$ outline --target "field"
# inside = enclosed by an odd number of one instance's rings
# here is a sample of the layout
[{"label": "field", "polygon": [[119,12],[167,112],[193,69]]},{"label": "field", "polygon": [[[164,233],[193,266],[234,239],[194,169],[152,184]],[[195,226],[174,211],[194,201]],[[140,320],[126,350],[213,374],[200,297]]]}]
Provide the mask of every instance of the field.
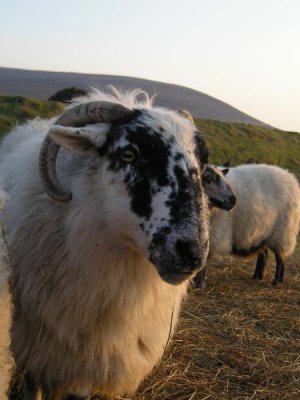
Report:
[{"label": "field", "polygon": [[[286,267],[286,275],[284,283],[280,288],[273,288],[271,284],[274,271],[274,259],[270,259],[264,280],[258,283],[251,280],[254,260],[250,261],[239,259],[227,259],[218,266],[211,266],[208,270],[208,287],[204,290],[196,289],[190,290],[181,314],[180,324],[162,362],[142,385],[136,396],[118,398],[124,400],[241,400],[300,400],[300,239],[296,252],[288,261]],[[0,399],[4,399],[4,393],[8,377],[9,360],[7,352],[9,312],[8,303],[0,298]]]},{"label": "field", "polygon": [[[144,382],[135,396],[118,398],[124,400],[247,400],[300,400],[300,237],[296,251],[287,261],[285,281],[281,287],[273,288],[271,284],[274,272],[274,258],[270,256],[264,280],[260,282],[253,282],[254,260],[236,259],[226,258],[219,263],[208,267],[207,290],[190,289],[183,308],[178,329],[165,354],[162,362]],[[217,163],[229,161],[234,165],[252,158],[261,162],[275,163],[288,168],[300,178],[300,135],[292,132],[284,132],[269,128],[255,127],[242,124],[227,124],[216,121],[196,120],[208,138],[212,160]],[[7,296],[3,295],[0,300],[0,400],[4,399],[9,367],[8,344],[9,310]],[[19,119],[15,116],[11,115],[10,125]],[[2,117],[0,100],[0,125]],[[7,125],[1,132],[7,131]],[[62,106],[58,104],[57,112]]]},{"label": "field", "polygon": [[258,283],[252,280],[254,261],[228,258],[218,266],[209,267],[208,287],[204,290],[194,289],[190,291],[182,312],[179,328],[163,361],[156,371],[144,384],[134,400],[203,400],[207,399],[214,400],[300,400],[300,241],[299,239],[297,250],[287,263],[285,283],[279,288],[273,288],[271,284],[274,272],[274,258],[269,261],[265,279]]}]

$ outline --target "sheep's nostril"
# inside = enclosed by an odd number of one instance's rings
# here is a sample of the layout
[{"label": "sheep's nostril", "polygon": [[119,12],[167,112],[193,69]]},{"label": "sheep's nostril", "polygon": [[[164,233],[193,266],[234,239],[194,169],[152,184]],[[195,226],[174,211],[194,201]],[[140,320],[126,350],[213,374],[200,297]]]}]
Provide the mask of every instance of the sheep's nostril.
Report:
[{"label": "sheep's nostril", "polygon": [[201,262],[201,258],[200,251],[194,241],[191,241],[179,239],[176,243],[176,246],[175,246],[180,265],[182,266],[182,270],[189,271],[193,271]]},{"label": "sheep's nostril", "polygon": [[200,257],[195,257],[192,261],[191,263],[192,267],[195,267],[199,265],[200,261]]},{"label": "sheep's nostril", "polygon": [[236,204],[236,198],[233,194],[230,198],[230,202],[234,205]]}]

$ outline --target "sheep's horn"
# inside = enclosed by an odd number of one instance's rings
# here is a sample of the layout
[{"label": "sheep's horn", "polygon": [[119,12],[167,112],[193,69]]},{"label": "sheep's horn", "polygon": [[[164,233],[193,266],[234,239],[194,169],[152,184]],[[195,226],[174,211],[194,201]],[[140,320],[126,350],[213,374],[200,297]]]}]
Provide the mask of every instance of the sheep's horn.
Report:
[{"label": "sheep's horn", "polygon": [[[134,111],[116,103],[100,101],[95,101],[78,105],[68,110],[59,117],[55,123],[57,125],[78,127],[100,122],[110,123],[128,118],[133,115]],[[48,133],[41,146],[39,162],[39,167],[40,175],[43,187],[50,197],[59,202],[69,202],[72,198],[72,193],[64,189],[57,178],[56,171],[56,161],[60,146],[53,141]]]},{"label": "sheep's horn", "polygon": [[187,110],[183,109],[178,109],[180,110],[175,111],[179,114],[186,119],[187,119],[192,122],[194,123],[193,117],[191,113]]}]

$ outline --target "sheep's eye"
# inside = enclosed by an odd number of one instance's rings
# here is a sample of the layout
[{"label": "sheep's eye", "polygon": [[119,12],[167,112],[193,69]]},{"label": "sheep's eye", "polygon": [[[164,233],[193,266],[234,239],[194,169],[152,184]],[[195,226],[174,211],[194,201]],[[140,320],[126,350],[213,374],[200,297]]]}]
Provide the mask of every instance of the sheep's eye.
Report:
[{"label": "sheep's eye", "polygon": [[122,160],[128,163],[130,163],[134,161],[136,157],[136,155],[134,151],[126,149],[126,150],[121,151],[120,156]]},{"label": "sheep's eye", "polygon": [[203,181],[207,184],[211,184],[213,180],[212,181],[212,177],[208,176],[203,176]]}]

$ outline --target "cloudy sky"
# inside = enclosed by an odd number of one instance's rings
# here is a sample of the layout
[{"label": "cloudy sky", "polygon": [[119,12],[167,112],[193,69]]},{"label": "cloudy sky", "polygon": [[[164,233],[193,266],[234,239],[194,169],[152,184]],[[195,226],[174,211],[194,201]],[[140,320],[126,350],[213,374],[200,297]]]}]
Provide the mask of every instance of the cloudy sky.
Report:
[{"label": "cloudy sky", "polygon": [[300,131],[300,1],[294,0],[139,0],[1,0],[0,25],[0,66],[57,71],[66,71],[133,76],[188,86],[222,100],[263,121],[282,129]]}]

